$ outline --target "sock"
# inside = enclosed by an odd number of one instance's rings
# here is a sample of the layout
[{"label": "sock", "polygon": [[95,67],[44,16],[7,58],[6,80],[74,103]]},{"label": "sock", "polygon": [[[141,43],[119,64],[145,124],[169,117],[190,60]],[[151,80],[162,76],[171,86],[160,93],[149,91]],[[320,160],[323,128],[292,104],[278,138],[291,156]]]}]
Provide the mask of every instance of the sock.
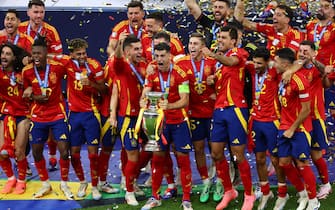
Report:
[{"label": "sock", "polygon": [[183,202],[185,200],[190,201],[190,196],[192,184],[192,177],[191,166],[190,161],[188,153],[187,155],[178,155],[177,158],[177,162],[180,169],[181,185],[182,183],[183,199],[182,197]]},{"label": "sock", "polygon": [[229,173],[229,168],[227,160],[224,158],[223,160],[219,161],[215,161],[215,164],[217,173],[217,177],[219,177],[222,181],[223,186],[225,191],[226,192],[230,190],[232,190],[232,185]]},{"label": "sock", "polygon": [[244,186],[244,190],[246,195],[252,195],[252,186],[251,173],[250,166],[247,160],[245,158],[244,161],[243,161],[238,164],[238,168],[240,173],[241,179]]},{"label": "sock", "polygon": [[60,168],[61,178],[62,181],[68,181],[68,177],[70,164],[70,160],[68,159],[65,160],[65,159],[60,158],[59,161]]},{"label": "sock", "polygon": [[149,162],[153,155],[152,152],[147,152],[143,150],[141,150],[139,157],[138,167],[136,175],[136,178],[138,178],[140,174],[142,168],[146,167],[146,166]]},{"label": "sock", "polygon": [[176,183],[174,181],[173,162],[169,151],[166,151],[165,160],[166,161],[164,165],[164,175],[168,184],[172,184]]},{"label": "sock", "polygon": [[49,177],[48,178],[48,173],[46,167],[45,159],[43,158],[39,161],[35,161],[35,166],[37,170],[41,181],[47,181]]},{"label": "sock", "polygon": [[164,168],[165,160],[165,156],[163,156],[153,155],[152,160],[152,194],[154,198],[159,199],[160,199],[159,194],[161,184],[163,177]]},{"label": "sock", "polygon": [[286,183],[278,183],[278,197],[282,197],[282,198],[286,196],[287,192],[287,187]]},{"label": "sock", "polygon": [[270,192],[270,187],[269,182],[263,182],[265,183],[261,183],[261,191],[263,194],[264,195],[268,195]]},{"label": "sock", "polygon": [[98,182],[99,174],[98,175],[99,165],[99,155],[97,154],[90,154],[88,155],[90,162],[90,169],[91,179],[91,183],[92,187],[96,187]]},{"label": "sock", "polygon": [[[309,199],[314,199],[316,196],[316,179],[310,166],[308,165],[307,165],[303,167],[299,167],[300,174],[303,178],[305,182],[306,190],[308,194]],[[298,192],[300,192],[299,190]]]},{"label": "sock", "polygon": [[126,180],[126,187],[128,192],[134,192],[134,182],[136,174],[136,171],[138,166],[138,162],[136,162],[128,160],[125,167],[125,175],[124,173]]},{"label": "sock", "polygon": [[106,153],[102,151],[101,151],[99,155],[99,175],[100,181],[106,181],[108,168],[109,166],[110,153]]},{"label": "sock", "polygon": [[80,157],[80,153],[76,153],[71,155],[71,163],[74,170],[77,176],[80,181],[84,181],[85,179],[83,170]]},{"label": "sock", "polygon": [[18,179],[21,180],[25,180],[26,178],[26,174],[28,163],[26,158],[25,158],[21,160],[19,160],[17,161],[18,175]]},{"label": "sock", "polygon": [[206,165],[204,166],[197,167],[199,173],[202,180],[207,179],[209,178],[208,174],[208,170]]},{"label": "sock", "polygon": [[322,184],[327,184],[329,181],[328,167],[326,162],[324,158],[320,157],[322,158],[317,159],[319,160],[314,161],[314,165],[316,166],[319,173],[320,178],[322,182]]},{"label": "sock", "polygon": [[299,192],[305,189],[305,188],[304,184],[300,178],[299,173],[296,167],[291,163],[287,165],[279,166],[283,168],[283,171],[287,178],[296,189],[298,193]]},{"label": "sock", "polygon": [[53,138],[49,138],[47,142],[49,153],[50,156],[55,156],[56,154],[57,147],[57,143]]},{"label": "sock", "polygon": [[125,170],[128,158],[127,155],[126,151],[123,147],[121,150],[120,156],[121,164],[121,170],[123,174],[124,176],[125,174]]},{"label": "sock", "polygon": [[2,168],[7,177],[12,177],[14,174],[12,167],[11,160],[8,158],[3,159],[5,160],[0,160],[0,165]]}]

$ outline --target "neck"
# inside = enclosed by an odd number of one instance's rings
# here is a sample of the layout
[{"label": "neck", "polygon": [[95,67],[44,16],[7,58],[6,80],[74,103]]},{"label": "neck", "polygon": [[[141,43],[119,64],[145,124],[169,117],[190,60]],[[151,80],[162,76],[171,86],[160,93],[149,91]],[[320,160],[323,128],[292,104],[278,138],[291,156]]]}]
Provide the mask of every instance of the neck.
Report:
[{"label": "neck", "polygon": [[29,22],[31,27],[34,31],[39,30],[37,29],[41,26],[36,24],[32,21]]},{"label": "neck", "polygon": [[13,70],[13,66],[6,66],[8,67],[3,67],[3,70],[7,72],[12,72]]},{"label": "neck", "polygon": [[17,30],[16,30],[12,33],[8,33],[7,31],[8,36],[11,38],[15,36],[16,36],[17,32]]},{"label": "neck", "polygon": [[284,34],[288,31],[290,26],[289,25],[285,25],[283,28],[278,30],[279,33],[283,33]]},{"label": "neck", "polygon": [[332,21],[332,17],[328,17],[330,18],[327,18],[323,20],[319,20],[320,24],[323,26],[327,25],[329,21]]},{"label": "neck", "polygon": [[195,57],[192,59],[195,61],[202,61],[200,60],[204,57],[203,56],[201,53],[199,54]]}]

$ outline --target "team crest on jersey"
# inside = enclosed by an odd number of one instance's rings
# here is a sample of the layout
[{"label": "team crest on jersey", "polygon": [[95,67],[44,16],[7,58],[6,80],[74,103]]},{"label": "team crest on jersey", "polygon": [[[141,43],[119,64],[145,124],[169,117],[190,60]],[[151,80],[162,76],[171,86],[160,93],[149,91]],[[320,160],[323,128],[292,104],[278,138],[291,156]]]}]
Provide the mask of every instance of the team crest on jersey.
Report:
[{"label": "team crest on jersey", "polygon": [[328,42],[330,38],[331,33],[328,31],[326,31],[323,36],[325,42]]},{"label": "team crest on jersey", "polygon": [[211,68],[208,66],[206,66],[204,70],[205,74],[206,75],[210,75],[211,73]]},{"label": "team crest on jersey", "polygon": [[307,80],[310,82],[312,82],[313,78],[313,76],[312,72],[309,72],[307,76]]},{"label": "team crest on jersey", "polygon": [[55,72],[51,72],[49,76],[50,80],[50,81],[52,84],[56,84],[57,80],[57,74]]}]

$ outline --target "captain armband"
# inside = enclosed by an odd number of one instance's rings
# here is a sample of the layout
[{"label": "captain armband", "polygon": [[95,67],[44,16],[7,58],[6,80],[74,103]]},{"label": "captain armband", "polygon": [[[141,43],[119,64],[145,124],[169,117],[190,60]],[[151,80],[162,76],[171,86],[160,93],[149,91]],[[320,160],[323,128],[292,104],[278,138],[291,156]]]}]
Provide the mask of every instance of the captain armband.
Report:
[{"label": "captain armband", "polygon": [[178,89],[179,93],[190,93],[189,85],[187,84],[182,84],[178,86]]}]

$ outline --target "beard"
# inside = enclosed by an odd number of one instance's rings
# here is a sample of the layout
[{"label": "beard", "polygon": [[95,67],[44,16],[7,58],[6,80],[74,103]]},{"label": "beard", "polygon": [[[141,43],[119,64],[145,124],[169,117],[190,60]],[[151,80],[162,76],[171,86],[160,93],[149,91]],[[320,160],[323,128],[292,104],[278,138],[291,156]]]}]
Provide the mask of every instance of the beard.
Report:
[{"label": "beard", "polygon": [[325,13],[320,13],[319,11],[316,15],[316,17],[320,20],[325,20],[326,18],[327,17],[323,14]]}]

